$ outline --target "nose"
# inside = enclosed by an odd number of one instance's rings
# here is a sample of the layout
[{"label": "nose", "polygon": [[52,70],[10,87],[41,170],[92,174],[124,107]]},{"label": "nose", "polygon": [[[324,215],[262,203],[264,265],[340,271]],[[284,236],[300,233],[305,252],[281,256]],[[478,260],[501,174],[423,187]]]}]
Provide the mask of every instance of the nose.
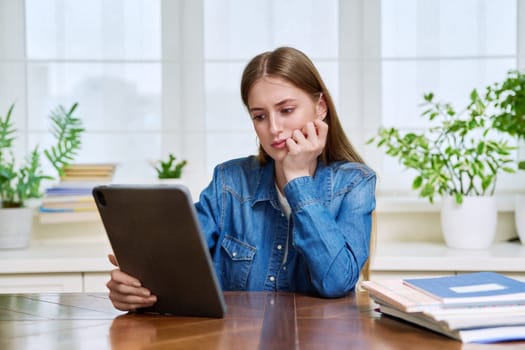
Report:
[{"label": "nose", "polygon": [[278,116],[277,116],[273,113],[272,112],[269,116],[269,122],[270,132],[275,135],[278,135],[281,131],[282,133],[282,125],[280,121]]}]

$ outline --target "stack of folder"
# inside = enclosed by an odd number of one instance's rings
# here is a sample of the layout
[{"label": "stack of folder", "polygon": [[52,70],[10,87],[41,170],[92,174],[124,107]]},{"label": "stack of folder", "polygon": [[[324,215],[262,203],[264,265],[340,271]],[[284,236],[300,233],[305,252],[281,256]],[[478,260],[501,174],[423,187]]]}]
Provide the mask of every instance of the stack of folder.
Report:
[{"label": "stack of folder", "polygon": [[525,283],[498,273],[490,272],[480,272],[460,275],[444,276],[445,277],[363,281],[362,286],[378,306],[380,312],[427,328],[466,343],[489,343],[525,339]]},{"label": "stack of folder", "polygon": [[39,218],[41,223],[55,223],[85,221],[99,220],[97,208],[91,193],[93,188],[97,185],[111,183],[116,168],[116,164],[110,163],[94,163],[90,164],[74,164],[70,165],[64,169],[64,174],[57,185],[47,189],[41,205],[39,209]]}]

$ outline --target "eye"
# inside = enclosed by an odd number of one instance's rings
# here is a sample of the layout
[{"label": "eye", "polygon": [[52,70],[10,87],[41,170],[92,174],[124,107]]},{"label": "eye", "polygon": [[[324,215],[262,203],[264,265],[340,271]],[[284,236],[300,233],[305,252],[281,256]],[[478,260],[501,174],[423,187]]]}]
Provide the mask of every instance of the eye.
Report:
[{"label": "eye", "polygon": [[287,114],[291,114],[296,109],[292,107],[289,107],[281,109],[281,113],[286,115]]},{"label": "eye", "polygon": [[260,121],[264,120],[266,116],[263,114],[255,114],[257,115],[252,115],[252,120],[255,121]]}]

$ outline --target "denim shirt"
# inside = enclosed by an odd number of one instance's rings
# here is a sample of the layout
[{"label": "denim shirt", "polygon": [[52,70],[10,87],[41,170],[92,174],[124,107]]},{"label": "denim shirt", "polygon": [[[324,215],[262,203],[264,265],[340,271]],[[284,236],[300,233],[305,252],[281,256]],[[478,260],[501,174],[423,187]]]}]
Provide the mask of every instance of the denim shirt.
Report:
[{"label": "denim shirt", "polygon": [[326,297],[340,297],[353,290],[363,266],[368,257],[371,226],[371,214],[375,207],[375,173],[363,163],[338,162],[327,165],[319,162],[314,176],[298,177],[284,186],[284,194],[291,207],[290,219],[284,214],[280,206],[275,181],[273,160],[262,167],[254,156],[229,161],[215,167],[212,181],[200,196],[199,201],[195,204],[200,222],[223,290],[272,291],[291,291]]}]

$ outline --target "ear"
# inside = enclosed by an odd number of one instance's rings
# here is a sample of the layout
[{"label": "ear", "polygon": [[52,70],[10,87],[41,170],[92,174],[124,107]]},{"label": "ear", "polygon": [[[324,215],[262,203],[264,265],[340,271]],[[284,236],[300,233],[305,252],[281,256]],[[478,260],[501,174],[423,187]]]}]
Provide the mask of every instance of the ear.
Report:
[{"label": "ear", "polygon": [[327,105],[324,95],[321,95],[317,103],[316,108],[316,114],[318,119],[323,120],[326,118],[328,108]]}]

